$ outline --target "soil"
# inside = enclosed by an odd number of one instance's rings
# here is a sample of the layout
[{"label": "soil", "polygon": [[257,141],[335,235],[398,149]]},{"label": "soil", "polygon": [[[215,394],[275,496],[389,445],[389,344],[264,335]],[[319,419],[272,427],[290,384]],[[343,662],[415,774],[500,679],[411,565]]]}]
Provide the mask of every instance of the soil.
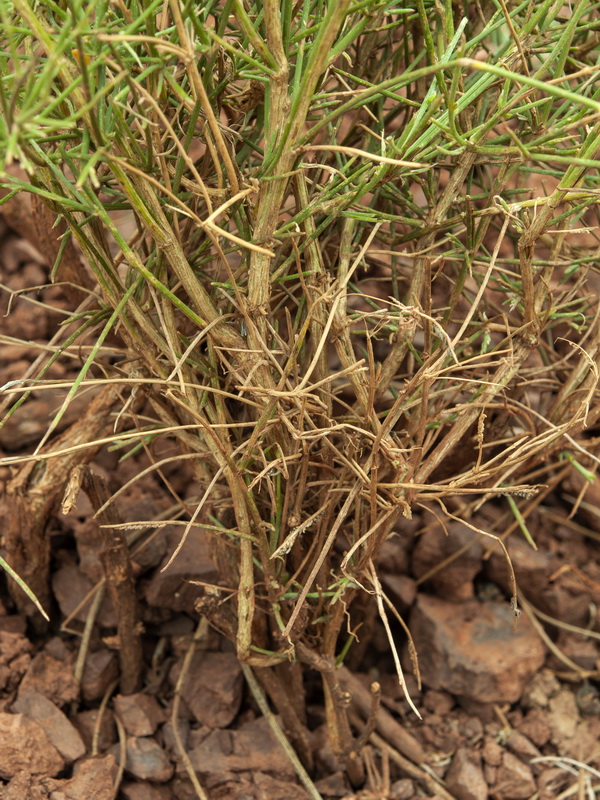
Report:
[{"label": "soil", "polygon": [[[321,797],[402,800],[419,796],[471,800],[600,796],[600,622],[596,613],[600,603],[600,482],[588,484],[574,469],[527,519],[536,544],[536,551],[515,530],[506,541],[519,586],[520,615],[510,606],[511,582],[507,562],[491,540],[456,522],[444,530],[426,508],[403,522],[382,549],[378,566],[382,585],[412,634],[419,658],[421,686],[414,675],[405,633],[399,624],[391,623],[406,677],[407,690],[422,719],[411,709],[397,680],[393,653],[374,604],[362,604],[363,624],[339,674],[357,736],[364,735],[365,784],[353,786],[327,741],[323,694],[316,672],[304,672],[309,734],[302,757]],[[117,641],[115,609],[109,591],[102,599],[102,539],[91,502],[83,491],[66,514],[55,500],[42,532],[51,564],[51,585],[40,593],[51,623],[23,609],[7,576],[0,577],[0,798],[7,800],[110,800],[185,800],[199,796],[193,775],[211,800],[292,800],[310,797],[249,688],[229,640],[200,622],[197,602],[218,579],[203,529],[193,529],[177,559],[163,572],[183,530],[175,524],[146,531],[133,550],[132,574],[136,585],[143,681],[125,688],[124,644]],[[7,316],[9,293],[48,282],[48,267],[32,245],[4,226],[0,239],[1,303],[0,387],[23,376],[48,342],[67,300],[60,287],[47,287],[27,295],[44,306],[14,298]],[[173,505],[164,480],[183,498],[196,494],[185,462],[167,462],[160,482],[154,472],[136,481],[115,503],[119,517],[126,522],[156,520]],[[65,394],[36,391],[0,432],[0,458],[27,454],[43,434]],[[123,460],[121,451],[97,450],[90,467],[114,492],[149,464],[143,451]],[[473,526],[500,534],[509,524],[504,507],[486,505]],[[80,420],[94,398],[88,393],[71,405],[57,433]],[[8,499],[16,468],[0,464],[0,486]],[[69,369],[60,361],[46,377],[69,379]],[[2,526],[7,531],[19,509],[7,504]],[[372,714],[379,684],[381,693],[379,712]],[[95,603],[96,622],[86,628]],[[586,491],[573,515],[573,502]],[[81,364],[73,359],[73,376]]]}]

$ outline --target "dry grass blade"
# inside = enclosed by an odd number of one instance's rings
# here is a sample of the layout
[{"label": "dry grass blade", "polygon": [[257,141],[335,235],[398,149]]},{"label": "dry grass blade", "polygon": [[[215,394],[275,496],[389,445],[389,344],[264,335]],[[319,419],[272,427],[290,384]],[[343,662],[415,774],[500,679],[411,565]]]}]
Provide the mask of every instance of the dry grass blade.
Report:
[{"label": "dry grass blade", "polygon": [[[505,542],[469,518],[486,508],[511,513],[526,536],[528,515],[568,469],[597,469],[592,436],[599,421],[600,319],[596,298],[600,128],[595,56],[596,6],[581,1],[569,13],[550,0],[531,6],[482,1],[468,18],[455,4],[421,0],[411,10],[389,0],[322,0],[140,4],[135,0],[62,4],[16,0],[0,4],[0,166],[6,195],[30,192],[70,237],[53,249],[52,276],[66,270],[74,298],[57,331],[29,368],[2,386],[2,427],[26,412],[33,393],[59,393],[60,402],[35,450],[2,457],[0,466],[19,470],[8,484],[8,497],[26,508],[20,524],[7,535],[7,559],[46,606],[49,547],[42,530],[73,468],[106,447],[140,459],[139,473],[98,506],[100,516],[136,481],[154,476],[174,498],[183,535],[166,568],[170,569],[192,527],[203,527],[222,586],[238,588],[212,607],[214,586],[203,586],[212,624],[231,639],[246,667],[274,670],[292,659],[298,676],[306,660],[320,672],[328,702],[328,728],[356,781],[365,777],[364,765],[343,752],[352,738],[346,710],[333,696],[358,596],[373,594],[403,683],[377,566],[383,544],[425,508],[441,522],[460,519],[509,557]],[[190,499],[178,496],[167,478],[176,452],[197,485]],[[82,392],[93,394],[84,423],[57,432]],[[277,678],[270,681],[274,706],[285,703]],[[11,294],[11,313],[25,303],[21,286]],[[34,510],[30,542],[21,533]],[[127,530],[114,520],[107,532]],[[29,558],[13,561],[26,546]]]}]

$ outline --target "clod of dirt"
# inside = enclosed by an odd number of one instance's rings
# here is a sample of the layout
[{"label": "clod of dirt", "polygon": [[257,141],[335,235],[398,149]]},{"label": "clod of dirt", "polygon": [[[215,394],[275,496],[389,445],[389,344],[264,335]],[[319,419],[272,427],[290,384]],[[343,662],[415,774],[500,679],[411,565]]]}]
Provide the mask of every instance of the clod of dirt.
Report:
[{"label": "clod of dirt", "polygon": [[[46,338],[49,331],[49,313],[42,309],[37,308],[36,313],[32,313],[30,304],[19,298],[13,305],[10,314],[5,316],[7,308],[6,303],[2,302],[0,308],[2,315],[2,331],[5,336],[12,337],[29,342]],[[53,315],[53,323],[57,316]]]},{"label": "clod of dirt", "polygon": [[98,800],[114,800],[114,782],[116,774],[116,763],[114,757],[110,754],[97,758],[87,758],[75,764],[73,777],[66,780],[48,780],[44,783],[51,789],[50,800],[58,799],[63,800]]},{"label": "clod of dirt", "polygon": [[[585,639],[581,635],[565,631],[560,631],[556,643],[561,652],[585,670],[594,671],[600,659],[600,647],[598,641],[591,639]],[[553,653],[547,662],[548,666],[559,671],[563,669],[564,665]]]},{"label": "clod of dirt", "polygon": [[167,537],[167,555],[159,567],[152,574],[144,588],[144,596],[150,606],[177,611],[189,611],[200,592],[199,587],[187,582],[191,580],[202,581],[209,583],[216,583],[218,576],[214,565],[210,558],[208,542],[202,530],[192,528],[181,550],[166,570],[162,571],[178,544],[182,534],[182,530],[173,530]]},{"label": "clod of dirt", "polygon": [[[125,769],[130,776],[140,780],[148,780],[159,783],[167,782],[173,776],[174,768],[164,751],[152,737],[127,737],[126,746],[126,760]],[[114,745],[110,752],[118,759],[119,753],[119,745]]]},{"label": "clod of dirt", "polygon": [[154,696],[140,693],[129,695],[117,695],[114,699],[114,708],[126,731],[131,736],[152,736],[156,731],[160,723],[165,722],[165,713]]},{"label": "clod of dirt", "polygon": [[554,585],[549,585],[539,603],[539,610],[565,623],[585,628],[589,624],[590,614],[590,609],[595,602],[593,594],[582,586],[577,587],[564,585],[570,582],[561,576]]},{"label": "clod of dirt", "polygon": [[573,469],[563,482],[563,488],[572,495],[576,497],[583,493],[583,501],[578,508],[578,513],[584,518],[586,522],[593,530],[600,531],[600,515],[597,510],[600,506],[600,481],[597,476],[594,481],[590,482],[582,475],[578,471]]},{"label": "clod of dirt", "polygon": [[521,616],[516,631],[513,630],[514,618],[509,606],[491,602],[470,601],[458,605],[425,595],[419,595],[410,622],[410,627],[419,656],[420,668],[424,684],[433,689],[444,689],[456,695],[482,703],[505,702],[513,703],[519,699],[526,683],[544,663],[545,651],[543,643],[527,619]]},{"label": "clod of dirt", "polygon": [[[79,561],[79,570],[94,583],[104,577],[104,568],[102,564],[101,554],[104,543],[103,535],[86,494],[80,491],[76,506],[64,518],[68,526],[73,528]],[[144,487],[134,486],[128,497],[117,500],[120,518],[125,522],[157,519],[163,507],[146,494],[139,497]],[[159,529],[146,539],[146,543],[140,548],[136,542],[134,561],[136,565],[136,575],[141,574],[159,565],[167,550],[166,530]],[[93,468],[109,480],[112,473],[96,463]],[[135,491],[140,500],[132,499],[130,495]]]},{"label": "clod of dirt", "polygon": [[570,688],[563,688],[559,693],[550,699],[547,717],[551,730],[551,740],[555,744],[560,755],[570,757],[585,763],[594,763],[600,756],[600,721],[598,717],[582,720],[580,714],[575,694]]},{"label": "clod of dirt", "polygon": [[316,787],[319,793],[324,797],[341,798],[346,797],[349,793],[349,786],[345,779],[343,771],[337,771],[316,782]]},{"label": "clod of dirt", "polygon": [[30,665],[32,647],[28,639],[19,633],[4,630],[0,630],[0,691],[13,691]]},{"label": "clod of dirt", "polygon": [[537,778],[537,783],[539,794],[539,800],[555,800],[568,781],[572,781],[573,777],[563,769],[555,767],[549,767],[541,770]]},{"label": "clod of dirt", "polygon": [[20,772],[12,778],[8,784],[2,790],[2,800],[48,800],[48,793],[40,784],[38,775],[34,777],[26,772]]},{"label": "clod of dirt", "polygon": [[547,715],[539,709],[532,709],[527,712],[524,718],[517,726],[519,731],[523,734],[539,748],[543,747],[549,740],[551,735],[551,729],[547,719]]},{"label": "clod of dirt", "polygon": [[564,688],[554,697],[550,699],[549,706],[548,721],[552,731],[552,740],[555,744],[559,744],[567,739],[573,739],[576,731],[579,718],[579,714],[574,694],[569,689]]},{"label": "clod of dirt", "polygon": [[461,601],[471,599],[474,595],[473,579],[482,569],[483,547],[479,537],[473,530],[460,523],[452,523],[447,526],[447,534],[440,526],[422,534],[418,540],[412,555],[412,571],[415,578],[420,578],[445,559],[465,547],[465,552],[455,560],[435,573],[429,581],[436,591],[437,595],[451,601]]},{"label": "clod of dirt", "polygon": [[455,704],[454,700],[451,695],[446,692],[442,692],[433,690],[429,690],[424,694],[423,701],[423,707],[429,712],[444,716],[448,714],[454,706]]},{"label": "clod of dirt", "polygon": [[265,718],[261,718],[245,724],[237,730],[215,730],[199,745],[188,752],[193,767],[207,780],[207,786],[214,786],[235,778],[235,773],[246,772],[256,773],[261,772],[271,773],[282,779],[293,780],[294,772],[292,765],[279,744],[275,739]]},{"label": "clod of dirt", "polygon": [[529,684],[525,688],[522,698],[522,703],[525,708],[540,709],[544,709],[548,707],[551,698],[556,696],[560,692],[561,688],[560,683],[552,671],[547,669],[543,669],[533,677]]},{"label": "clod of dirt", "polygon": [[67,764],[74,762],[85,754],[86,749],[81,736],[62,711],[52,702],[35,690],[27,690],[20,693],[18,698],[13,705],[13,711],[22,714],[30,720],[36,723],[43,729],[51,743],[55,747]]},{"label": "clod of dirt", "polygon": [[[255,793],[256,800],[308,800],[308,796],[305,790],[296,784],[275,778],[270,775],[262,773],[253,774],[253,781],[256,786]],[[242,796],[238,793],[239,800],[242,800]],[[222,800],[226,800],[225,795]]]},{"label": "clod of dirt", "polygon": [[121,786],[120,793],[123,800],[172,800],[173,794],[168,786],[153,784],[147,781],[138,781],[134,782],[126,782]]},{"label": "clod of dirt", "polygon": [[[78,608],[72,619],[84,623],[89,613],[90,602],[94,585],[81,571],[75,563],[71,562],[63,565],[53,573],[51,582],[53,592],[62,613],[66,619]],[[116,613],[109,598],[105,597],[98,612],[97,620],[101,627],[108,628],[115,627],[117,623]],[[88,598],[88,602],[83,603]]]},{"label": "clod of dirt", "polygon": [[210,793],[210,800],[308,800],[308,794],[300,786],[276,779],[270,776],[259,773],[250,777],[225,783],[214,788]]},{"label": "clod of dirt", "polygon": [[504,752],[502,763],[498,769],[496,776],[496,783],[493,789],[493,795],[496,800],[524,800],[536,792],[536,786],[531,769],[511,753]]},{"label": "clod of dirt", "polygon": [[448,772],[444,778],[449,791],[459,800],[485,800],[488,796],[488,786],[484,776],[479,755],[464,748],[459,748],[455,754]]},{"label": "clod of dirt", "polygon": [[[93,509],[88,510],[89,499],[85,493],[80,492],[77,501],[77,506],[65,518],[68,525],[72,524],[78,558],[78,568],[83,575],[95,584],[105,576],[104,570],[101,559],[103,544],[103,535],[98,523],[93,517],[94,513]],[[84,505],[82,501],[84,497],[87,501]],[[100,470],[94,465],[94,470]],[[79,517],[85,517],[81,521]]]},{"label": "clod of dirt", "polygon": [[39,725],[20,714],[10,714],[0,712],[0,777],[7,781],[22,771],[33,775],[53,776],[58,774],[65,766],[63,759],[57,750],[50,742],[45,732]]},{"label": "clod of dirt", "polygon": [[[182,696],[197,722],[210,728],[224,728],[232,722],[239,710],[242,698],[243,679],[239,662],[233,653],[216,653],[199,651],[193,657],[191,665],[183,686]],[[171,672],[171,680],[175,684],[179,676],[182,663],[177,663]]]},{"label": "clod of dirt", "polygon": [[[7,615],[3,613],[4,609],[0,606],[0,632],[6,632],[24,635],[27,628],[27,622],[25,617],[20,614],[15,614]],[[0,481],[0,493],[2,490],[2,484]]]},{"label": "clod of dirt", "polygon": [[46,651],[42,651],[35,656],[22,680],[19,689],[19,695],[31,689],[38,692],[60,708],[76,699],[79,693],[79,688],[70,663],[55,658]]},{"label": "clod of dirt", "polygon": [[[41,397],[33,397],[28,400],[25,411],[17,411],[0,430],[0,444],[7,452],[16,452],[37,444],[49,426],[54,416],[64,400],[66,392],[47,392]],[[90,394],[86,393],[80,397],[75,397],[68,407],[56,429],[57,432],[62,432],[83,414],[90,401]],[[21,372],[16,378],[23,377]]]},{"label": "clod of dirt", "polygon": [[503,748],[493,740],[488,739],[483,746],[481,753],[483,761],[490,766],[497,767],[502,763]]},{"label": "clod of dirt", "polygon": [[[535,606],[539,605],[548,586],[548,578],[560,565],[560,560],[547,550],[540,549],[536,551],[528,543],[515,535],[510,537],[507,543],[507,547],[516,578],[517,584],[523,591],[527,599]],[[492,556],[486,563],[486,578],[501,587],[508,593],[512,592],[512,577],[506,559],[503,554],[494,550]]]}]

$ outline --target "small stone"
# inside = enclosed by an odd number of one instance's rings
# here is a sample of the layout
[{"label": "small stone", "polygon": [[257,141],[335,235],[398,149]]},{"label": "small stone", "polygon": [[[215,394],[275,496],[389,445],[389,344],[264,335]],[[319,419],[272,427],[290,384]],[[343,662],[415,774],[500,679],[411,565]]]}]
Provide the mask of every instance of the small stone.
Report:
[{"label": "small stone", "polygon": [[498,800],[525,800],[535,793],[536,786],[531,769],[510,752],[504,752],[503,761],[497,772],[496,783],[494,787],[494,797]]},{"label": "small stone", "polygon": [[457,699],[462,710],[469,716],[471,720],[477,719],[488,735],[487,726],[497,721],[497,715],[494,709],[494,704],[480,702],[460,695]]},{"label": "small stone", "polygon": [[491,764],[484,763],[483,768],[484,777],[489,787],[490,786],[494,786],[496,782],[497,776],[498,767],[490,765]]},{"label": "small stone", "polygon": [[416,794],[414,783],[411,779],[400,779],[402,780],[395,781],[390,788],[391,800],[413,800]]},{"label": "small stone", "polygon": [[64,761],[55,747],[51,744],[42,728],[21,714],[0,713],[0,752],[2,756],[0,763],[0,778],[8,780],[23,770],[33,775],[53,776],[59,773],[65,766]]},{"label": "small stone", "polygon": [[[86,751],[92,751],[94,738],[98,725],[98,717],[101,712],[97,709],[92,709],[77,713],[73,719],[73,723],[79,732],[83,740],[86,747]],[[102,716],[99,726],[97,749],[101,752],[106,751],[116,741],[117,735],[116,728],[112,714],[105,712]]]},{"label": "small stone", "polygon": [[503,748],[494,741],[492,740],[487,740],[484,745],[481,752],[482,757],[485,763],[495,767],[499,766],[502,762],[503,752]]},{"label": "small stone", "polygon": [[514,632],[514,617],[509,605],[475,600],[458,604],[425,595],[419,595],[410,622],[410,628],[419,657],[420,669],[424,684],[435,690],[443,689],[453,694],[483,703],[512,703],[520,698],[525,684],[542,665],[545,657],[545,646],[527,618],[521,616]]},{"label": "small stone", "polygon": [[506,742],[508,749],[523,760],[529,763],[534,758],[540,757],[541,754],[537,747],[522,733],[516,730],[512,730]]},{"label": "small stone", "polygon": [[165,713],[154,696],[141,693],[126,695],[117,695],[114,699],[115,710],[127,733],[132,736],[150,736],[155,733],[159,724],[165,720]]},{"label": "small stone", "polygon": [[472,717],[466,721],[462,727],[463,732],[466,738],[472,743],[476,743],[481,740],[483,733],[483,725],[481,719],[478,717]]},{"label": "small stone", "polygon": [[54,636],[47,641],[44,647],[44,651],[47,653],[53,658],[61,662],[68,663],[71,661],[72,655],[72,650],[70,650],[63,638],[59,636]]},{"label": "small stone", "polygon": [[422,534],[418,539],[412,555],[412,574],[419,579],[446,559],[464,548],[465,552],[445,566],[435,572],[428,581],[435,589],[435,594],[447,600],[458,601],[468,600],[474,596],[473,580],[482,568],[483,546],[479,535],[462,523],[454,522],[447,525],[447,532],[439,526]]},{"label": "small stone", "polygon": [[385,589],[398,604],[403,609],[409,608],[413,603],[416,596],[417,588],[416,581],[407,575],[402,575],[387,573],[382,574],[381,581]]},{"label": "small stone", "polygon": [[600,694],[595,686],[586,681],[579,688],[576,693],[576,701],[579,711],[584,715],[594,717],[600,716]]},{"label": "small stone", "polygon": [[172,788],[172,792],[176,800],[198,800],[198,796],[193,785],[185,773],[182,775],[176,775],[168,785]]},{"label": "small stone", "polygon": [[[160,733],[160,737],[164,746],[166,747],[168,751],[179,756],[179,750],[172,723],[170,719],[162,726]],[[187,719],[180,718],[178,721],[178,731],[181,747],[187,750],[188,742],[188,738],[190,734],[190,725]],[[205,729],[208,735],[209,730]]]},{"label": "small stone", "polygon": [[[167,552],[172,553],[172,543],[174,539],[178,542],[181,536],[181,528],[177,526],[166,526],[141,537],[135,547],[135,551],[132,555],[132,559],[138,567],[141,573],[145,573],[159,565]],[[121,511],[124,521],[129,522],[145,519],[156,519],[164,508],[159,506],[152,498],[145,494],[142,498],[127,501]]]},{"label": "small stone", "polygon": [[[145,737],[128,737],[126,744],[126,771],[133,777],[139,780],[148,780],[160,783],[167,782],[173,775],[174,767],[167,757],[164,751],[153,738]],[[110,751],[116,758],[119,753],[119,745],[114,745]]]},{"label": "small stone", "polygon": [[85,754],[86,750],[81,736],[62,711],[48,699],[34,690],[27,690],[21,693],[12,707],[14,711],[22,714],[32,721],[38,724],[44,731],[49,740],[56,748],[67,764],[74,762]]},{"label": "small stone", "polygon": [[459,748],[455,754],[448,772],[444,778],[449,791],[459,800],[488,800],[488,786],[485,780],[482,768],[477,754],[472,753],[465,748]]},{"label": "small stone", "polygon": [[[409,568],[409,542],[412,547],[412,533],[406,537],[402,534],[394,533],[387,539],[382,544],[377,554],[377,564],[383,573],[387,573],[403,575],[408,574]],[[415,514],[414,520],[418,523],[413,532],[418,529],[420,521]]]},{"label": "small stone", "polygon": [[[199,651],[193,657],[192,662],[183,686],[182,697],[198,722],[211,728],[222,728],[230,724],[237,714],[241,704],[243,683],[241,667],[234,653],[216,653]],[[180,664],[177,664],[171,675],[174,684],[179,676]]]},{"label": "small stone", "polygon": [[[548,587],[548,576],[554,572],[560,564],[559,558],[542,548],[535,550],[521,537],[511,536],[507,543],[507,547],[518,586],[522,587],[528,599],[534,604],[538,603]],[[486,563],[486,574],[489,580],[501,587],[509,594],[513,592],[512,581],[512,575],[505,557],[500,553],[496,551]]]},{"label": "small stone", "polygon": [[190,750],[201,745],[204,740],[208,738],[212,731],[212,729],[205,726],[195,727],[188,731],[188,746]]},{"label": "small stone", "polygon": [[424,695],[423,702],[425,709],[433,713],[443,716],[449,713],[455,704],[451,695],[446,692],[432,690],[428,690]]},{"label": "small stone", "polygon": [[82,680],[81,689],[83,699],[88,702],[101,699],[104,695],[109,685],[117,678],[118,672],[117,659],[115,654],[105,648],[87,654]]}]

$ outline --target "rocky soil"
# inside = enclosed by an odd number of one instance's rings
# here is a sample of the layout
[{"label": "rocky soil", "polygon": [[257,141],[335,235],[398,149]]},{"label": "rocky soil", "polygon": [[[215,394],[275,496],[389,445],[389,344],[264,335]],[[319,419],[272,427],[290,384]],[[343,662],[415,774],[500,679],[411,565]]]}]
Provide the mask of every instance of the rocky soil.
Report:
[{"label": "rocky soil", "polygon": [[[545,497],[527,521],[537,552],[515,530],[506,541],[519,586],[520,615],[510,607],[510,570],[494,541],[457,522],[444,529],[427,509],[405,521],[380,552],[379,568],[382,584],[411,631],[419,659],[421,687],[414,676],[405,635],[400,625],[394,629],[412,698],[423,719],[411,712],[399,687],[387,638],[373,605],[364,605],[358,643],[350,650],[339,680],[348,693],[357,734],[369,723],[371,683],[382,685],[381,706],[364,750],[368,781],[364,787],[351,787],[327,741],[322,692],[317,675],[305,670],[312,778],[322,798],[378,798],[389,800],[429,797],[462,800],[591,797],[600,792],[600,622],[596,613],[600,603],[600,483],[587,484],[573,469],[556,492]],[[195,603],[217,579],[204,530],[193,528],[180,554],[163,573],[183,530],[175,524],[148,530],[132,557],[143,627],[144,687],[126,696],[120,690],[115,611],[107,595],[102,599],[101,537],[90,503],[82,492],[68,514],[54,513],[45,533],[51,542],[52,588],[49,625],[17,613],[5,576],[0,579],[0,797],[4,800],[185,800],[199,796],[189,775],[196,775],[211,800],[300,800],[309,796],[251,693],[229,642],[216,631],[201,628]],[[0,387],[21,377],[47,344],[66,302],[60,287],[43,288],[27,296],[45,306],[33,304],[10,294],[48,281],[48,268],[33,247],[4,226],[0,240],[1,306]],[[0,458],[25,453],[40,439],[65,392],[36,391],[0,432]],[[172,499],[152,473],[133,484],[117,501],[124,521],[155,520],[172,505]],[[121,451],[102,450],[91,465],[115,490],[148,466],[144,453],[120,461]],[[471,525],[500,534],[508,526],[506,507],[486,505]],[[175,491],[185,498],[196,494],[185,465],[172,462],[163,471]],[[76,420],[91,397],[85,393],[70,406],[60,428]],[[60,360],[48,377],[69,379],[68,362]],[[0,465],[0,488],[11,480],[11,467]],[[85,629],[92,605],[98,604],[95,626]],[[578,497],[577,513],[569,512]]]}]

